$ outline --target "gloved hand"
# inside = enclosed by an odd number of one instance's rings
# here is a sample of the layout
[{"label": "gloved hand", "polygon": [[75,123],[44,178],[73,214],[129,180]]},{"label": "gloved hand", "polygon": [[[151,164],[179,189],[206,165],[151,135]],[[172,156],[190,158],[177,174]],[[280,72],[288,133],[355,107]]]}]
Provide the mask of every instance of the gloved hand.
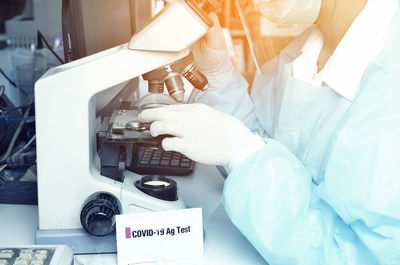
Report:
[{"label": "gloved hand", "polygon": [[224,37],[217,15],[211,12],[210,17],[213,21],[213,25],[205,36],[191,46],[191,50],[195,60],[195,64],[200,71],[206,76],[212,89],[220,87],[223,81],[233,73],[234,69],[232,62],[227,51]]},{"label": "gloved hand", "polygon": [[166,137],[162,142],[162,147],[167,151],[177,151],[198,162],[215,165],[228,166],[232,169],[251,154],[256,151],[264,147],[264,142],[260,136],[253,133],[237,119],[204,104],[197,103],[195,104],[187,104],[171,105],[164,107],[146,110],[139,114],[139,120],[143,122],[152,122],[150,129],[151,135],[154,137],[164,134],[168,134],[176,137]]}]

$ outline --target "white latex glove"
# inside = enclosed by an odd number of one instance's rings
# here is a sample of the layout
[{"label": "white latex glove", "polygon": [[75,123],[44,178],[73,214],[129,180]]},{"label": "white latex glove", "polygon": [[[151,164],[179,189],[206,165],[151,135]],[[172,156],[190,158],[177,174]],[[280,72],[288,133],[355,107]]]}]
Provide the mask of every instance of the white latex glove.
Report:
[{"label": "white latex glove", "polygon": [[167,134],[175,136],[165,138],[162,142],[162,147],[167,151],[177,151],[198,162],[215,165],[228,166],[232,169],[251,154],[263,147],[265,143],[259,135],[253,133],[237,119],[204,104],[197,103],[195,104],[187,104],[171,105],[159,108],[144,110],[139,116],[139,120],[143,122],[152,122],[150,128],[150,132],[153,137],[160,135]]},{"label": "white latex glove", "polygon": [[232,62],[227,51],[224,37],[217,15],[211,12],[210,17],[213,21],[213,25],[205,36],[191,46],[191,50],[195,60],[195,64],[200,71],[206,76],[212,89],[220,87],[223,81],[233,73],[234,69]]}]

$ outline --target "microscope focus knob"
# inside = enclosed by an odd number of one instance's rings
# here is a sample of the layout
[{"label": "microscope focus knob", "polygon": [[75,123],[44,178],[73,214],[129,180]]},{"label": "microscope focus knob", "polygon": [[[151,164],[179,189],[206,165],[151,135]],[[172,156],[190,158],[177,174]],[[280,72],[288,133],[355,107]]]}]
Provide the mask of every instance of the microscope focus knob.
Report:
[{"label": "microscope focus knob", "polygon": [[118,200],[113,195],[104,193],[98,193],[90,196],[82,209],[80,218],[83,228],[89,233],[96,236],[104,236],[111,233],[115,230],[115,215],[121,214],[121,208]]}]

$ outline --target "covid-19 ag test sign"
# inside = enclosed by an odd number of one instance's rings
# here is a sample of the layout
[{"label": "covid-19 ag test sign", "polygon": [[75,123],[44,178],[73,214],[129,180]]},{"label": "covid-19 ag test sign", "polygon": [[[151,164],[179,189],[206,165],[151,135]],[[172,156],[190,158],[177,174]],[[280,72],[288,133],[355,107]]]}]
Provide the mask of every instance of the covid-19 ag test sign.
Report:
[{"label": "covid-19 ag test sign", "polygon": [[203,239],[202,212],[201,208],[188,209],[132,214],[120,215],[116,216],[118,263],[120,265],[124,265],[149,262],[162,262],[167,264],[171,261],[199,261],[199,265],[203,258]]}]

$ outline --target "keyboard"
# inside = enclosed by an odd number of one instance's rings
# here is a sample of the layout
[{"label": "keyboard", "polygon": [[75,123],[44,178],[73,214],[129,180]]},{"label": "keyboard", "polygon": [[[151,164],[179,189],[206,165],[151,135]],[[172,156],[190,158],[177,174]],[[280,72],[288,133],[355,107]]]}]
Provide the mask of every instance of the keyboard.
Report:
[{"label": "keyboard", "polygon": [[73,253],[70,247],[61,245],[56,246],[50,245],[26,245],[22,246],[0,246],[0,265],[71,265],[73,262]]},{"label": "keyboard", "polygon": [[188,158],[184,155],[180,153],[172,151],[166,151],[160,146],[140,144],[136,144],[134,151],[133,162],[130,170],[136,173],[141,174],[157,175],[176,176],[185,176],[191,174],[193,171],[194,166],[194,162]]}]

